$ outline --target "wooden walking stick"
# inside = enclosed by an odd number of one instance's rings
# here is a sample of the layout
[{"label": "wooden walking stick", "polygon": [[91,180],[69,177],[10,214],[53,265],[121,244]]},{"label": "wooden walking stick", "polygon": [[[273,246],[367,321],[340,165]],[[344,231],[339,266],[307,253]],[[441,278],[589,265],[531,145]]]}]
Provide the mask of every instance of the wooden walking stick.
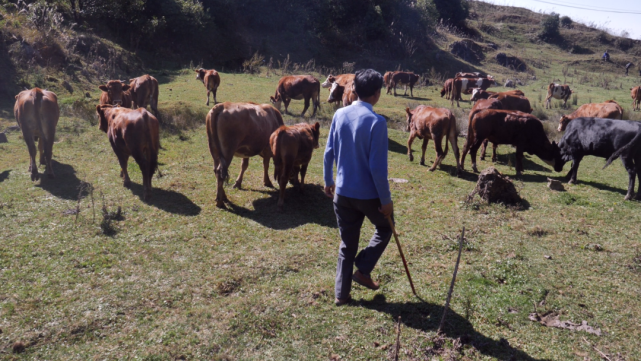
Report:
[{"label": "wooden walking stick", "polygon": [[406,273],[410,283],[413,294],[418,297],[417,293],[416,293],[410,273],[407,264],[403,251],[396,232],[394,224],[391,218],[392,217],[387,217],[387,218],[392,229],[395,240],[398,247],[399,252],[401,256]]}]

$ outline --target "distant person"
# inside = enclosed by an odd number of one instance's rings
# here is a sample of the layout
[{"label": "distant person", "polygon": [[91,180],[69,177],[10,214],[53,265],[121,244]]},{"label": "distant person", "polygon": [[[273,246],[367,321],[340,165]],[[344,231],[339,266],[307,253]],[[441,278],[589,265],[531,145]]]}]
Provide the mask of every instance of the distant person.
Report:
[{"label": "distant person", "polygon": [[628,76],[628,74],[629,68],[633,66],[634,64],[630,62],[626,64],[625,69],[625,75]]},{"label": "distant person", "polygon": [[[333,205],[342,241],[339,250],[335,283],[335,304],[339,306],[350,302],[350,296],[352,281],[372,290],[379,289],[379,284],[373,281],[370,274],[387,246],[392,235],[392,229],[388,219],[393,218],[393,206],[388,179],[388,140],[386,119],[373,111],[373,107],[380,99],[383,80],[381,74],[372,69],[356,71],[353,85],[359,98],[350,105],[335,112],[329,132],[324,155],[324,170],[325,194],[333,200]],[[361,227],[366,216],[376,229],[368,245],[358,253]],[[337,169],[336,181],[332,180],[334,163]],[[354,266],[358,269],[352,274]]]},{"label": "distant person", "polygon": [[602,57],[603,61],[610,61],[610,56],[608,52],[608,50],[606,50],[603,55]]}]

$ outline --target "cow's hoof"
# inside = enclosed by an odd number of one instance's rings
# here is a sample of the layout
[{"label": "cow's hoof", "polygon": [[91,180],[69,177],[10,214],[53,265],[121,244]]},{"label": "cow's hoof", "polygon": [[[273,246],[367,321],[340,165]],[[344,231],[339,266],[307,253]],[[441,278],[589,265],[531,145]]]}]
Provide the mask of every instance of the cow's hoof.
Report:
[{"label": "cow's hoof", "polygon": [[568,181],[568,185],[569,184],[571,185],[576,184],[576,180],[571,179]]},{"label": "cow's hoof", "polygon": [[32,181],[36,181],[40,179],[40,177],[38,173],[37,172],[35,173],[31,173],[31,179]]},{"label": "cow's hoof", "polygon": [[420,163],[421,166],[426,166],[425,161],[423,160],[421,160]]},{"label": "cow's hoof", "polygon": [[627,194],[624,198],[624,201],[627,201],[632,199],[632,195],[631,194]]},{"label": "cow's hoof", "polygon": [[414,158],[412,155],[409,155],[409,161],[412,162],[413,162]]},{"label": "cow's hoof", "polygon": [[481,159],[479,160],[484,161],[485,159],[485,157],[483,156],[479,158]]},{"label": "cow's hoof", "polygon": [[123,182],[123,186],[127,188],[129,188],[131,183],[132,182],[128,179],[125,179]]},{"label": "cow's hoof", "polygon": [[431,168],[429,168],[428,171],[433,172],[435,171],[435,168],[433,167]]},{"label": "cow's hoof", "polygon": [[497,162],[497,158],[493,157],[492,160],[492,162],[495,162],[493,163]]},{"label": "cow's hoof", "polygon": [[474,164],[472,167],[473,172],[475,173],[479,173],[478,169]]},{"label": "cow's hoof", "polygon": [[223,209],[225,209],[226,208],[224,202],[220,201],[217,201],[216,206],[217,207]]},{"label": "cow's hoof", "polygon": [[242,184],[239,182],[235,182],[232,188],[237,189],[241,190],[240,189],[242,188]]}]

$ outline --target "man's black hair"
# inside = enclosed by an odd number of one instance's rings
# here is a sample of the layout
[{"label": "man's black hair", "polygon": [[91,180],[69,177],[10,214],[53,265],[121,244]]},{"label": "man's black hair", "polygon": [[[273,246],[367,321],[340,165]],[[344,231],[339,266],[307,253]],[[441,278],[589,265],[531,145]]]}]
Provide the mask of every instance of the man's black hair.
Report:
[{"label": "man's black hair", "polygon": [[355,73],[354,84],[354,90],[361,99],[367,98],[375,95],[377,91],[381,89],[383,85],[383,79],[382,75],[378,72],[372,69],[365,69],[363,70],[359,70]]}]

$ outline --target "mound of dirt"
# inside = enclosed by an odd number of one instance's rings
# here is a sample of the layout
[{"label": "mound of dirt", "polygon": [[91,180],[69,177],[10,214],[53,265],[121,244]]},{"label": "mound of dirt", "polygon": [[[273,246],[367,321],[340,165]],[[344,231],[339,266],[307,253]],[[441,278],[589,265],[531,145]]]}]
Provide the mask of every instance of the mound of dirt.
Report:
[{"label": "mound of dirt", "polygon": [[494,203],[513,204],[520,203],[522,200],[511,180],[506,176],[502,174],[494,167],[489,167],[480,173],[476,187],[472,193],[467,197],[470,202],[477,193],[483,200],[489,203]]},{"label": "mound of dirt", "polygon": [[516,57],[508,55],[504,53],[499,53],[496,55],[496,59],[499,64],[505,67],[518,71],[523,71],[527,70],[527,66],[524,61]]},{"label": "mound of dirt", "polygon": [[478,63],[485,58],[483,50],[484,50],[484,47],[478,44],[473,41],[468,39],[463,40],[454,42],[450,46],[450,52],[456,56],[466,61],[473,63]]}]

